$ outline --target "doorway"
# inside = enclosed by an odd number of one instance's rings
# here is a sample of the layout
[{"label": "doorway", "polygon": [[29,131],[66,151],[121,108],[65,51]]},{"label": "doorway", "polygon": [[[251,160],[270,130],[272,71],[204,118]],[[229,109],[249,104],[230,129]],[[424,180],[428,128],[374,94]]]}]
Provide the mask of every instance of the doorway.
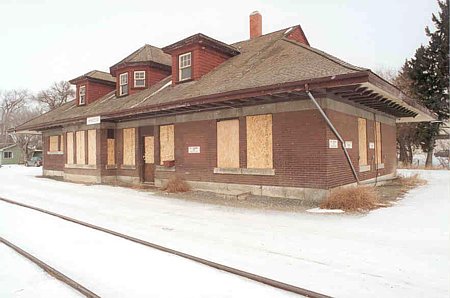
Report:
[{"label": "doorway", "polygon": [[154,174],[155,170],[154,157],[154,136],[144,136],[143,139],[143,172],[143,181],[146,182],[154,182]]}]

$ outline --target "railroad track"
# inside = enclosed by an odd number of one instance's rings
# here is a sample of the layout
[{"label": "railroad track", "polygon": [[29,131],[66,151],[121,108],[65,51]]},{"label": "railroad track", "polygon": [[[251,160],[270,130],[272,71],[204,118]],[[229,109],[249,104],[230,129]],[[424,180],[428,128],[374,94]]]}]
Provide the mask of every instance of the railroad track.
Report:
[{"label": "railroad track", "polygon": [[61,281],[74,289],[79,292],[83,295],[90,298],[100,298],[100,296],[96,294],[82,285],[72,279],[41,260],[22,249],[0,236],[0,242],[11,248],[21,255],[25,257],[37,265],[45,271],[50,275]]},{"label": "railroad track", "polygon": [[[102,227],[95,225],[73,218],[44,209],[8,199],[2,198],[0,196],[0,201],[30,209],[68,221],[80,225],[99,231],[136,243],[190,260],[210,267],[236,275],[286,291],[301,295],[305,297],[316,298],[331,298],[331,296],[326,295],[312,291],[276,280],[245,271],[208,260],[185,253],[150,242],[124,234]],[[41,263],[37,263],[32,259],[25,255],[24,255],[52,275],[68,284],[75,289],[81,292],[77,287],[87,290],[82,294],[88,297],[100,297],[90,291],[48,265],[34,258]],[[34,257],[0,237],[0,241],[11,247],[22,254],[21,251],[33,258]],[[64,279],[60,279],[63,275],[67,279],[67,283]],[[69,284],[73,282],[73,286]],[[43,268],[40,264],[44,266]]]}]

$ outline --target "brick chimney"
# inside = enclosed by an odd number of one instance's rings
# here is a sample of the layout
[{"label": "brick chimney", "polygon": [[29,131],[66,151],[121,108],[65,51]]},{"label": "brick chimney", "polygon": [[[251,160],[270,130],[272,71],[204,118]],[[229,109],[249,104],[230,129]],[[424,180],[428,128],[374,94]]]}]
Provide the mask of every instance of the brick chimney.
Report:
[{"label": "brick chimney", "polygon": [[258,37],[262,35],[262,18],[261,14],[257,11],[254,11],[254,12],[250,14],[250,39],[252,39]]}]

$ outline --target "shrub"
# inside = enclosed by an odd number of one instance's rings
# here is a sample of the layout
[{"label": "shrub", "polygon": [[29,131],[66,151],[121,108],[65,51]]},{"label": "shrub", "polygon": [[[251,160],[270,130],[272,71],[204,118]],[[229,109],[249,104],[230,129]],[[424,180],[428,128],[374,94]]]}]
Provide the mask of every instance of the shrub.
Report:
[{"label": "shrub", "polygon": [[407,176],[399,175],[398,178],[398,183],[405,187],[411,188],[414,187],[422,185],[424,185],[428,182],[425,179],[421,178],[419,174],[416,173],[416,174],[409,176],[405,177]]},{"label": "shrub", "polygon": [[188,183],[178,176],[174,175],[168,179],[167,183],[163,186],[162,190],[166,191],[170,193],[185,192],[190,191],[191,189]]},{"label": "shrub", "polygon": [[351,186],[353,187],[338,188],[340,189],[332,190],[327,199],[320,204],[320,208],[325,209],[340,209],[346,211],[365,211],[377,208],[379,205],[379,199],[378,194],[374,187],[368,186]]}]

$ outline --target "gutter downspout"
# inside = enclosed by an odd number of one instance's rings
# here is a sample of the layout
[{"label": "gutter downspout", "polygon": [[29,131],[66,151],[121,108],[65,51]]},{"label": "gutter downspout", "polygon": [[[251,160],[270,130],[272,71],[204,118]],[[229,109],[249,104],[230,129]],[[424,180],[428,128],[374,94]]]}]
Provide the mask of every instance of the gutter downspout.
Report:
[{"label": "gutter downspout", "polygon": [[347,160],[349,164],[355,179],[358,185],[360,182],[358,175],[352,163],[344,141],[325,113],[312,94],[309,90],[309,86],[305,83],[305,90],[307,94],[312,101],[318,109],[322,116],[324,118],[328,125],[339,140],[340,141]]}]

